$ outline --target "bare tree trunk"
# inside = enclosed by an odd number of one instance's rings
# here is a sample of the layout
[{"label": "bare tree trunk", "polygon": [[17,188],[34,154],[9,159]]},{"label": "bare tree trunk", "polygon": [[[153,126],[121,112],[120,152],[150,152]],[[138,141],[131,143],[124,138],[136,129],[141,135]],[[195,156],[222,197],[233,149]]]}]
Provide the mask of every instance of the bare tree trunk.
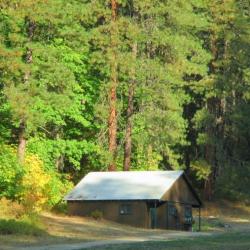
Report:
[{"label": "bare tree trunk", "polygon": [[[26,136],[26,122],[24,118],[22,118],[20,123],[18,133],[18,148],[17,155],[19,163],[23,164],[25,157],[26,145],[27,141]],[[27,32],[29,40],[30,41],[32,41],[32,37],[33,38],[36,25],[35,22],[32,21],[27,18],[26,17],[27,27]],[[25,56],[25,60],[26,64],[31,64],[33,60],[32,54],[33,54],[32,50],[31,48],[27,48]],[[29,80],[31,72],[28,69],[25,73],[24,78],[24,84],[27,84]]]},{"label": "bare tree trunk", "polygon": [[57,171],[60,172],[62,172],[64,168],[64,157],[65,156],[61,155],[59,156],[58,156],[55,163]]},{"label": "bare tree trunk", "polygon": [[25,133],[26,127],[25,122],[21,122],[19,126],[18,135],[18,141],[19,139],[18,145],[18,149],[17,154],[19,163],[21,163],[22,164],[24,160],[25,156],[26,142],[26,138]]},{"label": "bare tree trunk", "polygon": [[[205,152],[205,158],[211,167],[211,172],[205,181],[204,188],[204,196],[205,200],[211,201],[213,196],[214,181],[215,163],[214,165],[215,151],[215,147],[209,143],[206,145]],[[213,135],[211,130],[207,130],[209,131],[207,132],[209,137],[215,135]]]},{"label": "bare tree trunk", "polygon": [[[206,132],[209,139],[205,147],[205,158],[211,168],[211,172],[208,178],[205,182],[204,189],[204,195],[206,200],[211,200],[213,195],[215,181],[216,163],[215,165],[216,158],[215,160],[216,154],[216,149],[214,144],[213,139],[216,135],[214,130],[215,124],[208,124],[207,129],[206,127]],[[218,51],[216,42],[217,42],[216,38],[214,33],[212,31],[211,40],[211,50],[213,57],[213,58],[210,65],[210,72],[212,75],[215,74],[216,68],[215,63],[217,59],[218,55]],[[216,115],[216,111],[217,99],[216,97],[209,97],[207,101],[207,110],[208,110],[210,114]],[[216,122],[215,120],[214,123]]]},{"label": "bare tree trunk", "polygon": [[[135,68],[133,68],[131,74],[131,81],[129,86],[128,95],[128,100],[127,115],[127,119],[125,139],[124,148],[124,160],[123,167],[124,171],[129,171],[131,167],[131,162],[132,142],[132,124],[133,108],[134,90],[136,82],[135,72]],[[134,43],[132,47],[133,59],[136,60],[137,52],[137,43]]]},{"label": "bare tree trunk", "polygon": [[111,65],[110,63],[111,69],[111,86],[109,92],[109,116],[108,120],[109,134],[109,151],[111,155],[112,158],[108,168],[109,171],[115,171],[116,169],[116,164],[117,144],[116,139],[117,141],[117,111],[116,109],[117,97],[116,93],[117,89],[118,78],[117,73],[118,67],[117,63],[116,48],[117,44],[116,43],[116,38],[115,36],[117,35],[116,28],[117,8],[117,4],[116,0],[111,0],[112,16],[111,38],[111,48],[112,52]]},{"label": "bare tree trunk", "polygon": [[116,88],[117,87],[113,86],[110,91],[110,112],[108,124],[109,124],[109,151],[111,155],[112,159],[108,169],[110,171],[115,171],[116,169],[116,162],[115,164],[117,149],[117,141],[116,143],[117,135],[117,121],[116,102],[117,99],[116,94]]},{"label": "bare tree trunk", "polygon": [[209,175],[207,179],[205,180],[204,191],[204,196],[205,200],[210,201],[212,200],[212,193],[213,195],[212,188],[212,175]]}]

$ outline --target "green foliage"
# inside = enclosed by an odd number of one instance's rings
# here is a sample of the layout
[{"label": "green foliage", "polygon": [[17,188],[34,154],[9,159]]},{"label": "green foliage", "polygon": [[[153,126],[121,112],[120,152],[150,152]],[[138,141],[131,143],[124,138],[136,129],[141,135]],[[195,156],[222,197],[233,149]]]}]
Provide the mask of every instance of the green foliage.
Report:
[{"label": "green foliage", "polygon": [[[125,116],[127,105],[128,88],[133,70],[135,75],[135,95],[134,99],[135,111],[133,122],[133,156],[132,167],[136,169],[145,168],[156,168],[164,157],[173,168],[179,168],[183,159],[182,154],[176,149],[186,145],[185,131],[187,125],[183,117],[183,105],[188,99],[184,89],[184,85],[197,84],[198,82],[193,75],[198,79],[206,77],[210,55],[203,47],[203,42],[198,35],[200,32],[207,31],[208,21],[205,14],[205,3],[201,1],[189,3],[174,1],[170,3],[156,2],[152,5],[147,1],[123,1],[119,8],[116,24],[116,49],[118,70],[119,82],[117,91],[118,99],[117,104],[119,128],[118,133],[118,143],[117,164],[119,168],[122,164],[123,152],[121,145],[123,144],[125,124]],[[95,63],[94,67],[103,79],[102,86],[103,91],[96,108],[101,130],[99,137],[103,147],[107,149],[107,139],[108,93],[110,81],[110,51],[113,51],[108,39],[110,28],[109,6],[99,0],[88,5],[90,13],[95,16],[97,12],[102,21],[90,19],[87,14],[88,29],[93,36],[92,57]],[[138,48],[137,57],[133,59],[131,48],[135,42]],[[148,150],[153,152],[148,157]],[[194,10],[199,7],[200,13]]]},{"label": "green foliage", "polygon": [[71,139],[72,140],[65,140],[61,139],[55,140],[51,140],[39,138],[34,138],[29,141],[28,150],[29,152],[38,154],[40,158],[44,161],[46,170],[54,170],[55,168],[56,159],[62,155],[64,156],[65,160],[67,160],[72,167],[79,170],[80,166],[80,161],[83,155],[93,154],[97,151],[97,147],[92,143],[85,140],[79,141]]},{"label": "green foliage", "polygon": [[63,196],[72,188],[72,183],[68,180],[67,180],[66,176],[60,175],[54,171],[45,169],[43,163],[36,155],[32,155],[28,154],[26,158],[23,166],[25,173],[21,181],[22,192],[20,195],[20,200],[23,205],[28,213],[33,212],[37,213],[46,208],[50,208],[57,204],[61,201]]},{"label": "green foliage", "polygon": [[[0,184],[0,196],[23,201],[32,210],[47,208],[60,204],[62,197],[69,188],[85,174],[91,171],[106,170],[113,157],[108,151],[108,124],[110,87],[112,83],[112,66],[116,65],[117,84],[116,89],[116,104],[118,125],[116,162],[118,169],[122,169],[124,154],[124,140],[126,128],[129,88],[133,79],[134,85],[132,124],[132,170],[182,169],[189,168],[194,172],[201,188],[204,181],[212,177],[215,191],[229,196],[244,196],[247,189],[244,177],[249,175],[250,106],[250,67],[249,54],[250,50],[249,15],[250,6],[247,0],[211,1],[200,0],[180,1],[118,0],[117,19],[112,21],[110,1],[46,0],[33,1],[29,0],[17,1],[1,0],[0,5]],[[16,158],[16,146],[20,144],[20,127],[24,123],[27,156],[25,164],[19,164]],[[244,167],[234,169],[235,161]],[[137,49],[135,57],[132,48],[136,43]],[[28,191],[32,186],[33,192],[29,198]],[[242,179],[245,187],[241,187]]]},{"label": "green foliage", "polygon": [[226,197],[231,200],[234,201],[243,201],[241,200],[247,201],[250,199],[249,190],[250,165],[248,162],[243,162],[235,160],[233,162],[234,165],[230,165],[230,161],[226,164],[223,170],[223,173],[218,177],[216,189],[216,193],[218,198],[221,198]]},{"label": "green foliage", "polygon": [[204,159],[200,159],[198,160],[197,160],[191,163],[191,168],[196,174],[197,179],[200,180],[204,180],[208,179],[208,178],[211,173],[211,167]]},{"label": "green foliage", "polygon": [[0,198],[5,197],[12,199],[18,198],[20,191],[21,191],[20,184],[22,177],[24,174],[24,172],[22,168],[18,163],[16,156],[16,152],[14,148],[10,146],[2,144],[0,146],[0,190],[1,190],[0,194]]},{"label": "green foliage", "polygon": [[36,212],[46,207],[48,208],[52,207],[60,201],[61,201],[63,195],[67,193],[72,186],[71,182],[67,180],[67,176],[61,175],[52,170],[45,169],[42,162],[35,155],[27,155],[24,165],[21,166],[18,162],[16,156],[16,150],[12,147],[4,145],[1,145],[0,152],[0,186],[1,190],[0,197],[5,197],[14,200],[19,200],[24,205],[26,212]]},{"label": "green foliage", "polygon": [[[249,84],[248,71],[250,60],[246,56],[250,52],[249,33],[247,28],[249,21],[249,5],[244,1],[237,1],[232,0],[224,2],[210,1],[207,3],[206,12],[210,22],[209,29],[206,34],[203,34],[204,44],[212,55],[209,65],[209,70],[208,75],[201,80],[198,88],[193,88],[191,93],[192,99],[189,109],[189,139],[191,142],[188,152],[193,153],[188,158],[194,161],[197,159],[201,160],[200,167],[201,173],[206,165],[201,162],[205,162],[210,166],[211,174],[209,177],[212,182],[211,190],[214,190],[216,195],[227,197],[242,197],[247,194],[245,189],[241,189],[241,178],[243,171],[247,177],[249,173],[248,167],[242,167],[235,168],[235,165],[247,166],[250,160],[249,155],[249,127],[248,116],[249,98],[247,97],[249,92]],[[195,161],[195,169],[198,170],[199,166]]]}]

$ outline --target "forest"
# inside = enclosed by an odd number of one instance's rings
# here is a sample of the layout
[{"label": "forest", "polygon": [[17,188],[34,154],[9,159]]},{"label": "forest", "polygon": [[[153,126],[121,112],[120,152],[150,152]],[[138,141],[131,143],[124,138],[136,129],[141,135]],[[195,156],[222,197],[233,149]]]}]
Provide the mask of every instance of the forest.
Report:
[{"label": "forest", "polygon": [[222,197],[233,200],[244,200],[250,202],[249,186],[250,172],[250,0],[88,0],[0,0],[0,198],[19,202],[29,211],[39,211],[52,208],[61,203],[64,195],[78,180],[90,171],[118,171],[183,169],[202,197],[207,201]]}]

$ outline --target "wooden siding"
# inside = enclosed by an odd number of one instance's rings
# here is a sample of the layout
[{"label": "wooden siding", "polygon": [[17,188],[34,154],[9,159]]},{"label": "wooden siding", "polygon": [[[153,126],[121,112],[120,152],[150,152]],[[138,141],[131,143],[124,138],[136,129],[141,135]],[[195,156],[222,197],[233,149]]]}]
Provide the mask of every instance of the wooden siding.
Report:
[{"label": "wooden siding", "polygon": [[167,203],[165,203],[163,204],[157,208],[157,228],[163,229],[167,229]]},{"label": "wooden siding", "polygon": [[[185,210],[187,206],[192,212],[192,208],[190,205],[178,203],[170,202],[165,202],[165,203],[158,207],[157,210],[157,228],[162,229],[181,230],[191,230],[190,225],[185,226]],[[170,209],[171,206],[176,209],[176,215],[171,214]]]},{"label": "wooden siding", "polygon": [[[103,218],[109,220],[114,221],[118,223],[125,224],[133,226],[138,227],[148,228],[150,223],[149,222],[149,213],[147,203],[144,201],[88,201],[68,201],[68,207],[70,215],[91,216],[91,213],[96,210],[103,212]],[[126,204],[131,204],[131,214],[124,215],[120,214],[120,206]]]},{"label": "wooden siding", "polygon": [[184,179],[182,175],[167,192],[163,195],[162,200],[169,201],[171,201],[183,203],[190,204],[194,206],[199,206],[199,203],[196,198],[193,194],[188,185]]}]

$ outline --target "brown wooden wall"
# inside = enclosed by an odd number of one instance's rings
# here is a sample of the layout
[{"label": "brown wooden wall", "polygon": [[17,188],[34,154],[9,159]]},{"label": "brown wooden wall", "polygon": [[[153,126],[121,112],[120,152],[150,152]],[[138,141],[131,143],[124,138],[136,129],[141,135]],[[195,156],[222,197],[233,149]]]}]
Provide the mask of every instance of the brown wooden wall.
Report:
[{"label": "brown wooden wall", "polygon": [[167,203],[164,203],[164,204],[157,208],[157,228],[163,229],[167,229]]},{"label": "brown wooden wall", "polygon": [[184,203],[188,204],[192,204],[194,206],[199,206],[199,203],[191,191],[185,180],[183,176],[181,176],[167,192],[163,195],[162,199],[166,201],[172,201]]},{"label": "brown wooden wall", "polygon": [[[90,216],[93,211],[97,210],[103,212],[103,218],[109,220],[114,221],[118,223],[125,224],[133,226],[138,227],[148,228],[150,223],[149,217],[149,213],[146,201],[131,201],[127,202],[119,201],[68,201],[68,210],[70,215]],[[131,214],[125,215],[120,215],[120,206],[123,204],[131,204]]]},{"label": "brown wooden wall", "polygon": [[[180,203],[168,202],[166,202],[157,208],[157,228],[162,229],[182,230],[185,230],[184,226],[185,222],[185,208],[188,207],[191,209],[193,208],[189,205]],[[177,211],[176,216],[173,216],[170,212],[170,206],[172,206],[177,209],[175,210]]]},{"label": "brown wooden wall", "polygon": [[[131,201],[127,202],[117,201],[69,201],[68,204],[69,215],[87,216],[85,217],[91,216],[91,213],[96,210],[101,211],[104,219],[110,220],[118,223],[125,224],[137,227],[147,228],[151,228],[150,205],[145,201]],[[156,218],[156,228],[161,229],[184,230],[184,219],[185,207],[189,206],[190,208],[192,207],[186,204],[170,202],[166,202],[161,205],[157,207]],[[124,204],[130,204],[132,209],[131,214],[125,215],[120,215],[120,206]],[[170,205],[175,207],[177,211],[177,216],[174,216],[169,213],[169,209]]]}]

